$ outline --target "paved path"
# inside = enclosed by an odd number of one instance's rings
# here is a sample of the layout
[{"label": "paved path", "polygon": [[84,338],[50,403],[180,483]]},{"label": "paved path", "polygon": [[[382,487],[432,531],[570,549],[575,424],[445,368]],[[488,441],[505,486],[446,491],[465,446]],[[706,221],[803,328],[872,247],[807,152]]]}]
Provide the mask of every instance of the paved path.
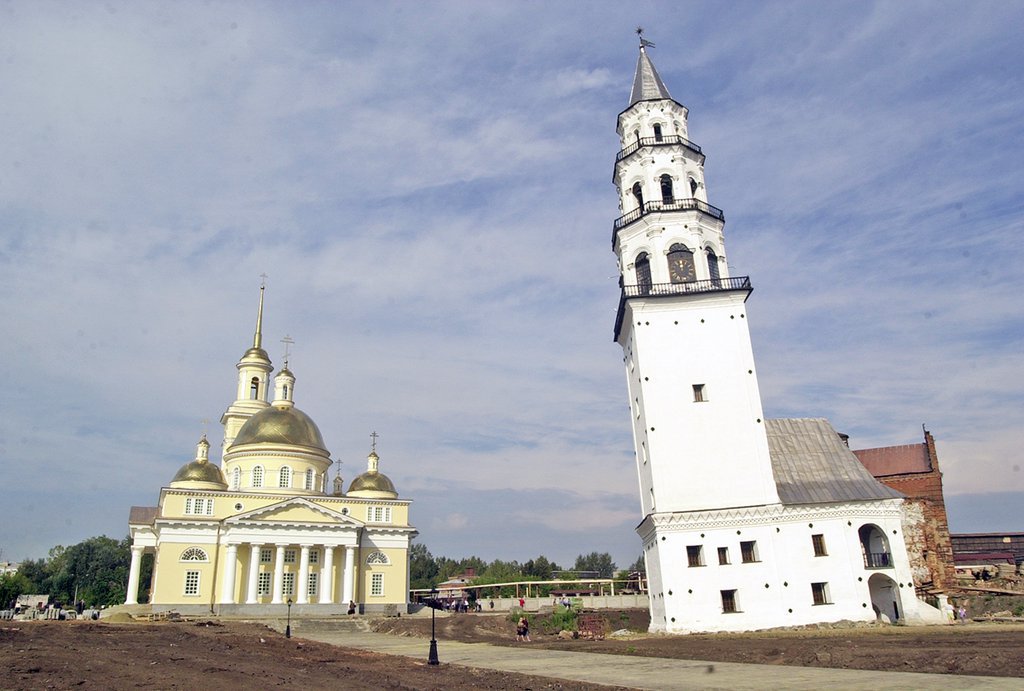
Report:
[{"label": "paved path", "polygon": [[[673,690],[680,689],[720,689],[734,691],[757,689],[861,689],[871,691],[905,689],[1024,689],[1024,679],[1016,678],[867,671],[698,661],[547,650],[524,645],[515,647],[497,646],[488,644],[438,641],[439,659],[443,663],[639,689]],[[306,631],[296,634],[296,638],[304,638],[340,646],[368,650],[426,661],[429,651],[429,639],[352,631]]]}]

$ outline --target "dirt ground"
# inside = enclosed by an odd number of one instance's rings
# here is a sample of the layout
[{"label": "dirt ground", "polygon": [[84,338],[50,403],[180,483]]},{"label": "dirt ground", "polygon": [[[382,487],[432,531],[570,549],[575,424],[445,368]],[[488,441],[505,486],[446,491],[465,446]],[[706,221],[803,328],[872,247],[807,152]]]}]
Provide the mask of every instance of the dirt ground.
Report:
[{"label": "dirt ground", "polygon": [[[665,636],[645,634],[649,620],[646,609],[603,612],[608,632],[626,629],[634,632],[623,636],[607,636],[602,640],[562,640],[552,633],[544,633],[541,617],[534,617],[530,643],[516,643],[513,624],[503,616],[467,614],[447,616],[437,619],[437,639],[539,647],[550,649],[681,659],[892,671],[1024,677],[1024,624],[972,622],[948,626],[916,627],[877,625],[856,625],[834,628],[787,630],[739,634],[718,634]],[[377,630],[404,635],[430,636],[430,619],[400,618],[378,622]]]},{"label": "dirt ground", "polygon": [[607,687],[442,664],[432,668],[423,662],[284,637],[260,625],[237,623],[163,623],[111,624],[81,621],[4,622],[0,629],[0,689],[122,689],[131,688],[220,690],[246,688],[261,689],[269,687],[371,689],[554,689],[570,691],[588,691]]},{"label": "dirt ground", "polygon": [[[0,689],[143,688],[201,688],[205,690],[303,685],[308,688],[495,689],[608,689],[593,685],[441,664],[434,668],[423,662],[301,640],[301,628],[291,640],[261,625],[229,622],[182,622],[119,624],[85,621],[5,622],[0,626]],[[861,627],[718,635],[647,636],[647,612],[639,609],[605,613],[607,631],[633,629],[633,633],[596,640],[563,640],[543,630],[541,618],[535,617],[530,643],[516,643],[512,624],[503,616],[477,613],[438,617],[437,636],[442,652],[445,639],[639,656],[844,668],[1024,677],[1024,624],[971,623],[945,627]],[[377,621],[376,630],[430,638],[430,618],[405,617]]]}]

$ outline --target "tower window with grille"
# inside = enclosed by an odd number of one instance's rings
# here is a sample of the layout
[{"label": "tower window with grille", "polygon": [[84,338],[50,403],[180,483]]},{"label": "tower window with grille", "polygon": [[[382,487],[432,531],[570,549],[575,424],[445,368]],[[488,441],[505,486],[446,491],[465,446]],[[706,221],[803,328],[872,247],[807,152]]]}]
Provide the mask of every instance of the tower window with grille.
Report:
[{"label": "tower window with grille", "polygon": [[654,138],[656,142],[660,142],[663,140],[662,125],[657,123],[653,125]]},{"label": "tower window with grille", "polygon": [[289,488],[291,485],[291,469],[287,466],[281,468],[279,472],[279,487],[284,488]]},{"label": "tower window with grille", "polygon": [[814,534],[812,537],[812,543],[814,551],[814,555],[817,557],[827,556],[827,551],[823,534]]},{"label": "tower window with grille", "polygon": [[739,612],[737,596],[737,590],[733,589],[733,590],[720,590],[723,613],[735,613]]},{"label": "tower window with grille", "polygon": [[667,174],[665,174],[660,177],[660,184],[663,204],[672,204],[674,200],[673,188],[673,184],[671,176]]},{"label": "tower window with grille", "polygon": [[754,563],[759,561],[757,551],[756,541],[742,541],[740,543],[742,563]]},{"label": "tower window with grille", "polygon": [[647,295],[650,291],[652,286],[652,278],[649,258],[647,253],[641,253],[637,258],[635,262],[635,266],[637,281],[641,294]]},{"label": "tower window with grille", "polygon": [[236,466],[232,472],[232,489],[236,491],[240,489],[241,481],[241,468]]},{"label": "tower window with grille", "polygon": [[706,254],[709,276],[711,280],[716,282],[720,280],[720,274],[718,258],[714,251],[709,248],[706,252]]},{"label": "tower window with grille", "polygon": [[259,397],[259,381],[258,377],[252,377],[250,384],[250,400],[257,400]]},{"label": "tower window with grille", "polygon": [[704,566],[703,550],[701,545],[691,545],[687,547],[688,567],[699,567]]},{"label": "tower window with grille", "polygon": [[263,488],[264,471],[263,466],[255,466],[252,471],[252,488]]},{"label": "tower window with grille", "polygon": [[304,489],[308,491],[312,491],[314,486],[314,469],[307,469],[305,474],[305,478]]}]

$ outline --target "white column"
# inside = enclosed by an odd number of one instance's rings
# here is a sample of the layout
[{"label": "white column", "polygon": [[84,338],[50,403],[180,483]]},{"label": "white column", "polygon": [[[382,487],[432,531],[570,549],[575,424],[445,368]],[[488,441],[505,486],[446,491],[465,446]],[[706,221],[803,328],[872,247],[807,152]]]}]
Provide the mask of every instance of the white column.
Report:
[{"label": "white column", "polygon": [[250,558],[248,576],[246,604],[258,604],[258,577],[262,544],[252,544],[250,548]]},{"label": "white column", "polygon": [[321,583],[320,603],[325,604],[331,604],[334,600],[334,576],[333,571],[334,547],[330,545],[324,545],[324,558],[320,573]]},{"label": "white column", "polygon": [[221,604],[235,604],[235,587],[237,560],[237,553],[238,545],[234,544],[227,544],[226,551],[224,569],[222,583],[222,590],[220,600]]},{"label": "white column", "polygon": [[297,604],[305,604],[309,603],[307,581],[308,583],[309,565],[310,545],[300,545],[300,562],[297,587],[298,590],[296,600]]},{"label": "white column", "polygon": [[344,604],[354,600],[355,555],[355,546],[345,546],[345,559],[343,581],[343,589],[342,600]]},{"label": "white column", "polygon": [[285,545],[276,545],[274,572],[272,604],[280,604],[284,603],[283,596],[284,555]]},{"label": "white column", "polygon": [[132,545],[131,550],[131,557],[129,579],[127,589],[126,605],[134,605],[138,604],[138,593],[140,577],[141,559],[144,551],[144,547]]}]

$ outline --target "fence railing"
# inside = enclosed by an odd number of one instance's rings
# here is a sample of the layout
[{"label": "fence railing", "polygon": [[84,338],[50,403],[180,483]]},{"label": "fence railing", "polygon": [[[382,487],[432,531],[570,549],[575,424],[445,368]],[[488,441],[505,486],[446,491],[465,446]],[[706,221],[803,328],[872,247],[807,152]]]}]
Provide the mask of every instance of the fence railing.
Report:
[{"label": "fence railing", "polygon": [[676,135],[664,135],[660,137],[646,137],[640,138],[624,148],[617,154],[616,161],[620,161],[644,147],[653,146],[682,145],[698,154],[703,155],[700,147],[682,136]]},{"label": "fence railing", "polygon": [[724,221],[724,211],[696,198],[674,198],[666,200],[650,201],[616,219],[613,224],[613,236],[616,231],[650,213],[661,212],[690,211],[696,210],[720,220]]}]

